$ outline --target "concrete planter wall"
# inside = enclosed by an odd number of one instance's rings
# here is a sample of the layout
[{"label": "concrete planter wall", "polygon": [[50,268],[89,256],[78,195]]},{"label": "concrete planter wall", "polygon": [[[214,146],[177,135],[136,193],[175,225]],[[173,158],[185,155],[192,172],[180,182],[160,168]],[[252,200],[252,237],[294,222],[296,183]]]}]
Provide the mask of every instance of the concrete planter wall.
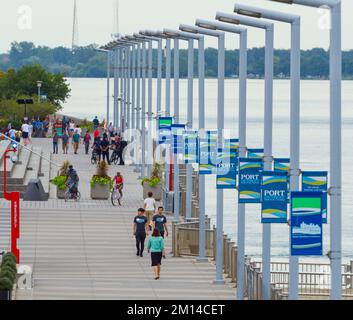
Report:
[{"label": "concrete planter wall", "polygon": [[57,186],[56,191],[57,189],[56,194],[58,199],[65,199],[65,194],[67,190],[67,188],[63,190],[60,190]]},{"label": "concrete planter wall", "polygon": [[162,192],[163,184],[162,182],[158,183],[156,187],[150,187],[148,182],[145,182],[143,186],[143,197],[145,200],[148,196],[148,192],[152,192],[153,194],[153,198],[157,201],[161,201],[162,197]]},{"label": "concrete planter wall", "polygon": [[92,187],[91,188],[91,199],[98,200],[105,200],[109,199],[110,195],[110,185],[104,185],[96,184]]}]

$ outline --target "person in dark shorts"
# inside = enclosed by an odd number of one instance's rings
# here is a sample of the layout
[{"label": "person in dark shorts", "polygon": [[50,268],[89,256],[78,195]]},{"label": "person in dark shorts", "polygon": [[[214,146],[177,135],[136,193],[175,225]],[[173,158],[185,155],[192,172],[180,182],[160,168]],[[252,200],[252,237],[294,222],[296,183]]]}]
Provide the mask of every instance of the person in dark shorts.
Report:
[{"label": "person in dark shorts", "polygon": [[109,150],[110,144],[108,138],[106,134],[104,134],[103,137],[103,139],[100,144],[103,161],[106,160],[106,162],[107,162],[109,166],[110,164]]},{"label": "person in dark shorts", "polygon": [[148,228],[147,223],[148,221],[145,215],[144,216],[145,211],[143,208],[139,208],[141,209],[138,209],[138,214],[134,219],[133,229],[133,233],[136,239],[136,245],[137,251],[136,255],[142,257],[143,257],[143,254],[146,236],[148,236]]},{"label": "person in dark shorts", "polygon": [[155,276],[155,280],[157,280],[160,278],[161,266],[161,261],[163,256],[165,259],[164,244],[164,240],[161,236],[159,231],[156,228],[153,232],[153,233],[148,242],[147,248],[150,253],[151,251],[151,256],[152,266],[154,269]]},{"label": "person in dark shorts", "polygon": [[163,207],[159,207],[158,209],[158,213],[155,215],[154,216],[152,220],[153,222],[153,229],[157,229],[160,233],[161,237],[164,238],[164,233],[168,238],[168,234],[167,219],[163,213],[164,209]]}]

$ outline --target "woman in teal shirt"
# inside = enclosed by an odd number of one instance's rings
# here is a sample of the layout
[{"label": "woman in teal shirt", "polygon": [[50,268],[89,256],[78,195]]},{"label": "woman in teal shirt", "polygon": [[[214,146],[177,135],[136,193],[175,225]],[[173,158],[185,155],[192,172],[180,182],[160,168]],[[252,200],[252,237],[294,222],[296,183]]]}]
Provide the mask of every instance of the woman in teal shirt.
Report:
[{"label": "woman in teal shirt", "polygon": [[152,267],[154,268],[155,276],[155,280],[157,280],[160,278],[161,264],[162,257],[166,258],[165,257],[164,248],[164,240],[161,236],[159,230],[155,229],[154,229],[153,233],[148,242],[147,248],[149,252],[151,252]]}]

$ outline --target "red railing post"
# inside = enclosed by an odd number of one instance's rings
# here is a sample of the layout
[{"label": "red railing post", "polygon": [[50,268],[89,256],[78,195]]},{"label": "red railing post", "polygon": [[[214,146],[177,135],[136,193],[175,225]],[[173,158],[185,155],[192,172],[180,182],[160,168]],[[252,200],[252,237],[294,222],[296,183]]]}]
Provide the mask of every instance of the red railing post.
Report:
[{"label": "red railing post", "polygon": [[20,252],[17,246],[17,241],[20,236],[20,192],[15,192],[7,193],[7,154],[10,152],[15,152],[18,150],[12,149],[7,149],[4,154],[4,196],[5,200],[11,201],[11,251],[15,256],[18,264],[20,261]]}]

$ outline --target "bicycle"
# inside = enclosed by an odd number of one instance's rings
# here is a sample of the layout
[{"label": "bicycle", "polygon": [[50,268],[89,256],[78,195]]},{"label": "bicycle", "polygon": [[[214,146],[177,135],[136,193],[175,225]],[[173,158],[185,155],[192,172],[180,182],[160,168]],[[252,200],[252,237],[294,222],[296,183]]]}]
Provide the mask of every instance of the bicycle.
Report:
[{"label": "bicycle", "polygon": [[112,190],[111,195],[111,201],[113,206],[117,206],[117,202],[118,203],[120,207],[121,205],[122,193],[120,193],[119,186],[115,186]]},{"label": "bicycle", "polygon": [[65,194],[65,202],[67,202],[69,200],[75,200],[76,202],[80,200],[81,198],[81,194],[77,189],[77,192],[75,193],[71,192],[70,188],[69,187]]},{"label": "bicycle", "polygon": [[110,162],[113,163],[115,164],[113,165],[117,165],[117,164],[119,160],[118,152],[116,148],[115,149],[114,147],[113,152],[111,156]]}]

